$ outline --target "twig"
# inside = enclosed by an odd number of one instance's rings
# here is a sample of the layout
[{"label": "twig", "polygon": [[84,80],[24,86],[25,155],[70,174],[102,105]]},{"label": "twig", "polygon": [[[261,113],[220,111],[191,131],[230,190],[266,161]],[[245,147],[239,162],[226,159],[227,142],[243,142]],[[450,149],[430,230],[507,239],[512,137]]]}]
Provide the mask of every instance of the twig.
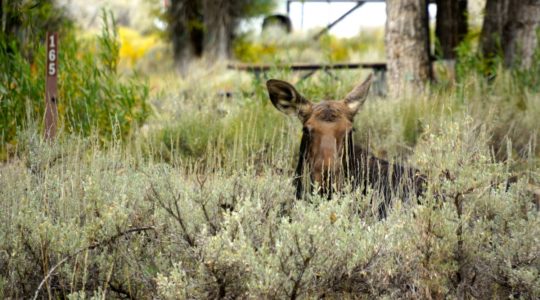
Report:
[{"label": "twig", "polygon": [[201,201],[200,203],[201,207],[202,210],[205,218],[207,222],[210,226],[212,230],[212,234],[215,234],[218,230],[217,226],[211,221],[207,210],[206,208],[206,204],[205,203]]},{"label": "twig", "polygon": [[40,290],[41,290],[44,284],[54,272],[55,270],[67,261],[75,256],[76,256],[82,252],[95,249],[102,246],[104,244],[108,244],[118,239],[119,238],[131,233],[144,231],[151,230],[155,230],[154,226],[148,226],[146,227],[132,228],[125,231],[119,233],[111,237],[100,242],[98,242],[84,248],[82,248],[71,254],[65,257],[59,262],[51,268],[44,278],[43,278],[35,292],[33,299],[34,300],[38,298]]},{"label": "twig", "polygon": [[170,203],[166,205],[161,198],[161,196],[155,188],[153,184],[149,187],[154,197],[152,199],[157,201],[158,205],[162,208],[174,218],[179,224],[184,234],[184,240],[188,243],[190,247],[194,247],[195,243],[194,239],[189,235],[188,231],[180,212],[180,208],[178,204],[180,198],[179,194],[173,196],[174,212],[172,206]]},{"label": "twig", "polygon": [[311,235],[309,238],[310,241],[309,256],[305,257],[302,253],[297,233],[294,238],[297,249],[302,259],[300,266],[300,271],[297,277],[293,280],[294,284],[291,293],[290,299],[293,300],[297,299],[298,295],[298,292],[301,287],[301,282],[304,274],[306,270],[307,270],[312,259],[315,255],[317,251],[313,244],[313,238]]}]

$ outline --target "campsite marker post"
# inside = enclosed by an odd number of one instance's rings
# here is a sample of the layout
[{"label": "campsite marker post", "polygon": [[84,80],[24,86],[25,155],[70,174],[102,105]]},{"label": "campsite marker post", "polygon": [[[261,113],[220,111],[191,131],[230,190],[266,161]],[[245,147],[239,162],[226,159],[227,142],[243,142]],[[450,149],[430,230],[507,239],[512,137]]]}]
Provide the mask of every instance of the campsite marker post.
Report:
[{"label": "campsite marker post", "polygon": [[57,82],[58,60],[58,35],[55,31],[54,33],[47,32],[47,40],[46,38],[47,47],[46,82],[45,99],[46,103],[45,114],[45,137],[48,141],[54,139],[57,129],[57,120],[58,116],[57,105]]}]

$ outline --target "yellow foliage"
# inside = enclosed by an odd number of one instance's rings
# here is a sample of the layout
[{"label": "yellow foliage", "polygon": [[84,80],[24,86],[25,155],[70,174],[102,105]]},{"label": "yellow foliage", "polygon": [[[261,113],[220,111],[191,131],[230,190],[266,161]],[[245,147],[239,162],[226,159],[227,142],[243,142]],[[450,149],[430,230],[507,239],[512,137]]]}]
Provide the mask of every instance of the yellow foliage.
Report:
[{"label": "yellow foliage", "polygon": [[127,27],[120,26],[118,29],[118,35],[120,46],[119,54],[121,62],[128,63],[126,64],[132,65],[135,63],[142,57],[153,47],[158,43],[159,39],[158,35],[153,35],[143,36],[137,31]]},{"label": "yellow foliage", "polygon": [[236,41],[233,49],[235,57],[242,62],[255,63],[263,62],[267,59],[274,57],[278,49],[277,49],[276,45],[270,43],[250,42],[240,39]]},{"label": "yellow foliage", "polygon": [[330,220],[331,224],[334,224],[337,220],[337,216],[335,212],[332,212],[330,215]]},{"label": "yellow foliage", "polygon": [[330,61],[334,62],[341,61],[345,61],[349,60],[349,49],[345,39],[339,39],[333,36],[329,35],[324,35],[320,42],[323,49],[327,49],[329,56]]}]

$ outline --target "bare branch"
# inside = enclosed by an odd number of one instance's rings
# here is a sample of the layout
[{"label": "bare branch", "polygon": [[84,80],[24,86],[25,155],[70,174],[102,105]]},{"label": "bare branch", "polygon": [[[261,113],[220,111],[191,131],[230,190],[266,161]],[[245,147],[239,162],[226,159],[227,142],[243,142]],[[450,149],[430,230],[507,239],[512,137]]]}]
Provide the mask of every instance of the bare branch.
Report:
[{"label": "bare branch", "polygon": [[97,242],[84,248],[82,248],[71,254],[65,257],[55,265],[53,266],[42,280],[36,290],[34,295],[33,300],[37,299],[40,291],[45,283],[54,272],[59,267],[67,261],[76,256],[82,252],[95,249],[111,243],[122,237],[127,235],[133,233],[141,232],[150,230],[154,230],[156,229],[152,226],[145,227],[131,228],[99,242]]}]

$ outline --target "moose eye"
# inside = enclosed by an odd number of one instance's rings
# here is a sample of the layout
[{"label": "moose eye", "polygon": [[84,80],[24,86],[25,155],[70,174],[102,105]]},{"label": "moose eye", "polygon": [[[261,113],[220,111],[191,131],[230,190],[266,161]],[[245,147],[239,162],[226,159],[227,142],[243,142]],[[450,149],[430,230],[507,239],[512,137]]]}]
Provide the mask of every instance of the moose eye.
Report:
[{"label": "moose eye", "polygon": [[311,133],[311,129],[308,127],[305,126],[302,128],[303,134],[310,135]]}]

